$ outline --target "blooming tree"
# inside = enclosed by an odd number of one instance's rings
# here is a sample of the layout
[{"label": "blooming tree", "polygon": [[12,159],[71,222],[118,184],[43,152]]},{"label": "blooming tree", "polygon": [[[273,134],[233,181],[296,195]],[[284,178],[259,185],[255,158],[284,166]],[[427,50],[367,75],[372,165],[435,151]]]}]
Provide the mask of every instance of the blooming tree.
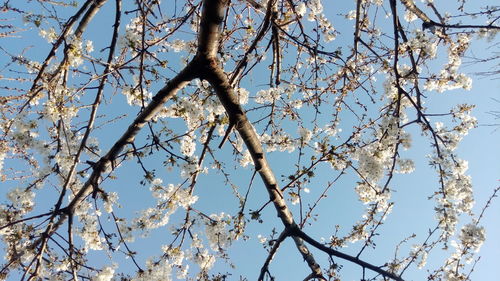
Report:
[{"label": "blooming tree", "polygon": [[[2,66],[0,165],[4,196],[0,211],[0,232],[4,249],[4,262],[0,269],[0,277],[28,280],[223,280],[240,275],[238,266],[231,266],[231,261],[245,258],[229,250],[237,244],[251,243],[256,237],[251,227],[259,225],[259,240],[266,255],[253,270],[259,281],[291,277],[273,270],[273,260],[287,241],[293,241],[297,257],[289,259],[308,270],[308,275],[292,279],[319,280],[341,280],[344,265],[358,266],[357,277],[363,280],[404,280],[417,268],[426,268],[428,280],[467,280],[477,251],[486,237],[480,219],[471,212],[474,202],[468,163],[455,153],[460,141],[477,123],[470,104],[451,105],[442,112],[431,111],[432,97],[455,89],[471,90],[472,80],[459,69],[470,45],[481,38],[492,40],[499,30],[499,6],[472,7],[464,0],[451,4],[406,0],[360,0],[343,3],[348,10],[335,10],[338,3],[316,0],[214,0],[194,1],[122,0],[3,1],[0,50],[7,59]],[[432,203],[423,237],[408,233],[407,238],[395,241],[392,258],[374,262],[366,257],[366,252],[377,253],[376,241],[392,237],[376,237],[391,220],[391,211],[398,203],[392,193],[406,190],[392,182],[416,169],[411,152],[412,138],[430,144],[430,154],[425,156],[435,173],[435,185],[423,191]],[[329,233],[321,238],[312,229],[335,197],[347,195],[348,189],[357,195],[352,204],[359,211],[350,225],[339,225],[334,221],[320,223]],[[432,255],[450,255],[439,264],[426,267],[426,259]],[[138,246],[144,239],[153,250]],[[225,186],[218,195],[214,183]]]}]

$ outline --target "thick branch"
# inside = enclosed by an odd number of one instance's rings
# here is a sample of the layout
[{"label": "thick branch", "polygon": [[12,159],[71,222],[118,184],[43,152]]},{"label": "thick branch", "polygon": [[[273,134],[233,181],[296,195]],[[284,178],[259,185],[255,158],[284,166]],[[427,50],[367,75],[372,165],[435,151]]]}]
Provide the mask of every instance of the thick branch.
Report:
[{"label": "thick branch", "polygon": [[200,25],[200,31],[198,37],[198,49],[197,51],[200,56],[207,57],[215,57],[217,53],[217,49],[219,45],[219,34],[220,36],[219,28],[224,19],[224,14],[225,8],[227,4],[227,0],[218,0],[216,1],[204,1],[203,9],[202,14]]},{"label": "thick branch", "polygon": [[345,254],[334,249],[330,248],[319,242],[315,240],[298,228],[293,228],[291,235],[295,235],[301,238],[305,241],[311,245],[324,252],[330,255],[352,262],[359,265],[364,268],[367,268],[380,274],[385,277],[390,278],[397,281],[405,281],[401,277],[397,275],[372,264],[364,261],[356,257]]},{"label": "thick branch", "polygon": [[[110,165],[112,166],[117,157],[127,144],[131,143],[144,125],[154,117],[159,111],[164,103],[172,97],[190,81],[195,77],[197,71],[196,64],[196,58],[188,64],[178,75],[168,82],[166,86],[159,91],[153,98],[151,102],[136,118],[117,142],[113,146],[106,155],[102,157],[94,167],[92,174],[79,191],[70,202],[67,207],[63,208],[58,212],[54,212],[50,222],[40,239],[33,243],[32,248],[38,247],[38,245],[43,244],[65,221],[68,215],[73,214],[75,209],[81,201],[85,199],[91,193],[98,183],[101,176]],[[58,215],[60,215],[59,219],[54,222],[53,219]]]},{"label": "thick branch", "polygon": [[429,23],[433,21],[421,10],[416,6],[413,0],[401,0],[401,3],[409,10],[426,23]]},{"label": "thick branch", "polygon": [[72,212],[78,202],[90,193],[91,189],[90,187],[97,182],[100,176],[107,167],[112,164],[126,145],[132,143],[137,135],[144,125],[152,119],[161,109],[163,104],[167,102],[171,98],[190,81],[195,77],[197,70],[197,61],[195,57],[185,68],[154,96],[151,102],[136,118],[126,131],[107,153],[107,154],[100,159],[89,179],[68,206],[68,211]]},{"label": "thick branch", "polygon": [[[201,67],[199,78],[207,80],[215,90],[218,97],[225,109],[229,117],[230,124],[234,124],[239,133],[246,145],[252,157],[254,164],[264,183],[277,212],[285,227],[289,229],[297,227],[292,215],[286,203],[282,193],[278,185],[273,172],[267,161],[259,138],[253,126],[249,121],[245,113],[240,105],[227,76],[219,65],[216,55],[218,47],[218,36],[213,33],[219,28],[215,25],[221,22],[221,16],[225,6],[227,4],[225,0],[217,1],[205,1],[202,14],[203,17],[201,21],[202,25],[198,39],[199,40],[197,65]],[[316,276],[321,276],[321,268],[316,262],[304,243],[299,237],[293,237],[295,243],[302,256]]]},{"label": "thick branch", "polygon": [[[286,228],[292,228],[297,227],[292,215],[286,203],[281,190],[278,185],[273,172],[266,158],[259,138],[253,126],[249,121],[246,115],[240,105],[227,77],[223,71],[217,64],[216,59],[207,59],[205,63],[201,63],[206,69],[200,72],[204,75],[200,77],[207,80],[215,90],[218,97],[225,108],[230,120],[230,123],[234,124],[250,153],[257,171],[258,171],[278,214],[282,222]],[[321,270],[311,254],[300,238],[294,236],[294,241],[301,254],[316,275],[321,275]]]}]

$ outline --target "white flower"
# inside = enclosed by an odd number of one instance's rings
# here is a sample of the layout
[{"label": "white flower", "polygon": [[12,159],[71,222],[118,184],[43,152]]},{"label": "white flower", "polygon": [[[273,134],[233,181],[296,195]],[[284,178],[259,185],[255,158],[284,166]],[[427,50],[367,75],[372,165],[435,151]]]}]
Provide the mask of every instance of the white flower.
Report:
[{"label": "white flower", "polygon": [[405,14],[404,18],[407,22],[411,22],[417,19],[417,17],[414,13],[409,10],[407,10]]},{"label": "white flower", "polygon": [[81,65],[83,63],[82,52],[82,43],[80,38],[73,37],[68,40],[68,47],[67,56],[69,64],[73,67],[77,67]]},{"label": "white flower", "polygon": [[460,241],[463,245],[467,247],[471,247],[474,251],[478,252],[480,248],[485,240],[485,231],[484,227],[475,225],[471,223],[466,225],[461,229],[461,232],[459,236]]},{"label": "white flower", "polygon": [[267,238],[259,234],[258,236],[257,234],[257,237],[259,241],[259,243],[263,244],[267,242]]},{"label": "white flower", "polygon": [[347,19],[352,20],[356,19],[356,10],[350,10],[346,16]]},{"label": "white flower", "polygon": [[472,87],[472,79],[464,74],[462,73],[455,78],[455,82],[456,81],[458,87],[460,87],[466,90],[470,90]]},{"label": "white flower", "polygon": [[306,128],[302,127],[299,127],[298,130],[298,132],[300,136],[301,140],[303,143],[307,143],[311,140],[312,136],[312,132]]},{"label": "white flower", "polygon": [[110,266],[106,266],[108,267],[104,267],[96,276],[92,278],[92,281],[111,281],[114,275],[115,270],[114,267]]},{"label": "white flower", "polygon": [[183,261],[185,258],[185,252],[180,249],[182,248],[178,247],[173,247],[170,245],[166,245],[162,247],[163,252],[164,251],[172,265],[181,266]]},{"label": "white flower", "polygon": [[1,172],[3,167],[3,163],[5,159],[5,152],[0,152],[0,172]]},{"label": "white flower", "polygon": [[189,265],[186,265],[184,266],[180,269],[177,270],[177,274],[176,275],[177,279],[186,279],[187,277],[188,272],[189,268]]},{"label": "white flower", "polygon": [[425,251],[422,251],[420,258],[421,258],[418,264],[418,268],[421,269],[426,265],[428,256],[428,252],[424,250]]},{"label": "white flower", "polygon": [[334,136],[338,135],[342,130],[343,129],[338,128],[337,129],[335,125],[327,125],[323,130],[325,134],[331,137]]},{"label": "white flower", "polygon": [[247,103],[248,101],[249,91],[244,88],[237,88],[235,91],[238,97],[238,101],[240,105],[243,105]]},{"label": "white flower", "polygon": [[149,208],[141,211],[140,216],[134,219],[133,222],[134,228],[139,229],[144,231],[148,231],[150,229],[155,229],[166,225],[169,221],[169,214],[164,212],[164,210],[157,208]]},{"label": "white flower", "polygon": [[415,169],[415,168],[413,160],[409,159],[397,159],[397,163],[399,167],[399,168],[398,172],[403,174],[412,173]]},{"label": "white flower", "polygon": [[148,101],[152,98],[152,93],[147,91],[142,91],[138,88],[137,87],[131,88],[125,85],[122,89],[122,93],[126,96],[128,104],[138,106],[147,105]]},{"label": "white flower", "polygon": [[215,262],[215,258],[213,255],[209,254],[207,249],[203,249],[202,251],[196,253],[194,259],[194,260],[203,271],[206,271],[212,268]]},{"label": "white flower", "polygon": [[227,224],[227,219],[231,218],[229,215],[222,213],[219,215],[214,214],[210,215],[211,220],[206,223],[205,232],[207,238],[210,243],[210,248],[214,251],[219,251],[228,247],[231,242],[231,239],[229,233],[226,228]]},{"label": "white flower", "polygon": [[301,108],[303,104],[302,100],[298,99],[299,100],[294,100],[290,102],[290,104],[293,108],[298,109],[300,109]]},{"label": "white flower", "polygon": [[368,180],[372,182],[376,182],[383,177],[383,167],[384,169],[383,160],[384,160],[381,154],[378,150],[376,153],[371,152],[366,149],[362,149],[359,153],[358,161],[359,165],[358,171]]},{"label": "white flower", "polygon": [[400,135],[399,141],[405,150],[411,148],[412,139],[410,134],[405,132],[401,132]]},{"label": "white flower", "polygon": [[111,213],[113,210],[113,204],[117,204],[116,203],[118,199],[118,193],[114,192],[109,192],[106,197],[106,200],[104,200],[104,206],[105,210],[107,213]]},{"label": "white flower", "polygon": [[367,204],[376,201],[377,194],[377,190],[371,186],[365,183],[361,183],[356,186],[355,190],[359,197],[359,200],[365,204]]},{"label": "white flower", "polygon": [[186,49],[187,45],[185,41],[178,39],[176,39],[169,45],[171,49],[175,52],[180,52]]},{"label": "white flower", "polygon": [[24,212],[28,212],[29,211],[33,208],[34,204],[35,193],[30,190],[22,190],[20,187],[12,189],[7,195],[7,197],[13,204],[13,205],[19,208]]},{"label": "white flower", "polygon": [[184,178],[188,178],[192,176],[195,172],[199,171],[198,158],[197,154],[193,156],[189,157],[187,162],[185,162],[180,165],[181,171],[181,177]]},{"label": "white flower", "polygon": [[130,23],[126,25],[125,31],[125,35],[120,41],[120,45],[122,45],[122,47],[129,47],[134,48],[138,46],[140,46],[142,29],[141,19],[138,17],[131,19]]},{"label": "white flower", "polygon": [[139,272],[137,276],[131,280],[136,281],[172,281],[172,266],[167,260],[163,259],[159,261],[155,261],[150,259],[146,261],[146,270]]},{"label": "white flower", "polygon": [[189,157],[191,157],[194,153],[196,149],[196,144],[194,140],[193,141],[193,136],[187,135],[181,139],[180,145],[181,153],[186,156]]},{"label": "white flower", "polygon": [[94,48],[93,46],[93,42],[89,40],[87,40],[85,44],[85,50],[88,54],[89,53],[93,52]]},{"label": "white flower", "polygon": [[80,215],[80,221],[82,224],[82,226],[77,232],[82,239],[84,240],[85,244],[84,248],[86,251],[91,250],[103,250],[103,238],[99,237],[98,224],[97,219],[95,213],[93,214],[84,214]]},{"label": "white flower", "polygon": [[48,43],[52,43],[56,40],[58,36],[53,27],[52,26],[49,30],[41,29],[40,28],[39,34],[41,37],[46,39]]},{"label": "white flower", "polygon": [[249,151],[247,150],[245,150],[242,157],[240,161],[240,165],[243,167],[245,167],[249,164],[253,164],[253,160]]},{"label": "white flower", "polygon": [[117,223],[121,236],[121,237],[125,243],[126,242],[131,243],[135,241],[135,237],[132,231],[132,227],[129,226],[125,224],[126,223],[122,220],[118,220]]},{"label": "white flower", "polygon": [[284,89],[280,88],[270,88],[270,89],[258,91],[256,95],[255,102],[256,102],[260,104],[268,103],[272,103],[276,100],[279,99]]},{"label": "white flower", "polygon": [[199,197],[195,195],[191,195],[188,190],[184,189],[180,189],[177,193],[178,200],[178,205],[185,209],[187,209],[192,205],[197,202],[198,198]]},{"label": "white flower", "polygon": [[162,180],[161,178],[156,178],[152,181],[152,185],[161,185],[163,181]]},{"label": "white flower", "polygon": [[323,11],[323,7],[321,1],[319,0],[311,0],[307,2],[307,5],[310,10],[311,10],[311,14],[314,15],[318,15]]},{"label": "white flower", "polygon": [[305,14],[307,10],[305,3],[302,2],[298,4],[296,8],[296,12],[298,16],[303,17]]},{"label": "white flower", "polygon": [[420,260],[418,263],[418,268],[420,269],[424,267],[427,261],[428,253],[425,249],[425,248],[420,245],[413,245],[412,248],[413,248],[410,253],[410,257],[417,260],[417,262],[420,258]]}]

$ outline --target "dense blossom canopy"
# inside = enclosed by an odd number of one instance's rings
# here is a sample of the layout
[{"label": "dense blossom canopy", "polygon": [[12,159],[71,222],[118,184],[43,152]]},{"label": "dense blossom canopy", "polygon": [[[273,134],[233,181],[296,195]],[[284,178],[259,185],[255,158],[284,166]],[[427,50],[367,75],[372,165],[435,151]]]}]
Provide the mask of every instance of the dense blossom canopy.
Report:
[{"label": "dense blossom canopy", "polygon": [[[428,280],[468,280],[478,251],[486,238],[480,216],[473,215],[474,197],[468,163],[456,153],[461,141],[478,123],[471,114],[474,104],[450,104],[433,111],[432,98],[446,91],[472,89],[472,79],[460,69],[470,47],[477,42],[492,44],[499,30],[500,7],[460,1],[366,0],[347,1],[295,0],[163,0],[15,1],[3,1],[0,25],[0,50],[5,58],[1,66],[0,169],[3,196],[0,208],[0,229],[5,259],[0,268],[0,278],[30,280],[233,280],[256,277],[260,280],[343,280],[343,273],[364,280],[397,280],[414,279],[411,272],[424,267]],[[424,157],[434,172],[435,183],[421,192],[433,204],[421,234],[407,233],[407,237],[394,242],[391,259],[368,259],[366,253],[377,256],[377,242],[391,236],[377,237],[391,220],[391,212],[399,202],[392,195],[406,190],[393,181],[415,171],[418,153],[411,153],[415,141],[426,142],[430,152]],[[297,257],[290,262],[305,267],[309,275],[289,277],[286,272],[272,271],[273,259],[288,240],[293,241]],[[351,191],[354,197],[350,225],[340,225],[334,220],[318,222],[326,207],[329,212],[343,212],[331,201],[344,195],[347,202]],[[266,256],[256,263],[245,254],[230,252],[236,244],[250,244],[257,240]],[[255,277],[245,276],[233,262],[242,259],[251,260]],[[425,264],[433,253],[449,255],[439,263]],[[323,230],[321,237],[311,230],[320,223]],[[346,271],[350,263],[358,268],[354,275]]]}]

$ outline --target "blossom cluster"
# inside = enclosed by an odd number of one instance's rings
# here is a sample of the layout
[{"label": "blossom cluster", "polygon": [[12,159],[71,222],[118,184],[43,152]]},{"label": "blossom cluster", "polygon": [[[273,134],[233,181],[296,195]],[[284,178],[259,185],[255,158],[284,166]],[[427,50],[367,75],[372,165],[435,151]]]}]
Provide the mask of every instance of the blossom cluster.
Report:
[{"label": "blossom cluster", "polygon": [[460,34],[456,41],[450,40],[448,51],[448,62],[438,75],[433,75],[425,82],[425,89],[430,91],[435,90],[439,92],[460,88],[467,90],[470,90],[472,86],[472,79],[466,75],[458,72],[458,69],[462,63],[461,57],[463,56],[469,45],[470,37],[465,34]]},{"label": "blossom cluster", "polygon": [[418,29],[414,31],[413,36],[406,42],[401,43],[399,47],[399,51],[403,53],[411,50],[413,52],[423,57],[423,58],[427,58],[431,59],[435,58],[437,54],[438,44],[438,39],[430,35],[426,32]]},{"label": "blossom cluster", "polygon": [[[362,182],[355,188],[362,202],[367,203],[375,202],[380,203],[379,210],[384,210],[387,206],[387,201],[390,197],[389,189],[382,189],[378,186],[378,182],[384,177],[385,173],[391,171],[396,145],[402,145],[404,149],[409,149],[411,145],[411,139],[410,135],[400,128],[399,124],[400,120],[389,115],[385,115],[382,120],[374,136],[379,140],[362,147],[353,154],[353,159],[358,160],[358,166],[357,170],[362,180]],[[412,160],[408,159],[398,159],[397,162],[399,166],[399,173],[411,173],[414,169],[414,165]]]},{"label": "blossom cluster", "polygon": [[467,280],[468,276],[459,270],[464,267],[463,259],[468,265],[474,261],[474,257],[473,253],[478,252],[485,240],[485,228],[476,224],[478,223],[468,223],[462,227],[458,237],[459,241],[453,240],[451,244],[456,249],[447,260],[445,265],[443,268],[443,275],[446,280]]}]

